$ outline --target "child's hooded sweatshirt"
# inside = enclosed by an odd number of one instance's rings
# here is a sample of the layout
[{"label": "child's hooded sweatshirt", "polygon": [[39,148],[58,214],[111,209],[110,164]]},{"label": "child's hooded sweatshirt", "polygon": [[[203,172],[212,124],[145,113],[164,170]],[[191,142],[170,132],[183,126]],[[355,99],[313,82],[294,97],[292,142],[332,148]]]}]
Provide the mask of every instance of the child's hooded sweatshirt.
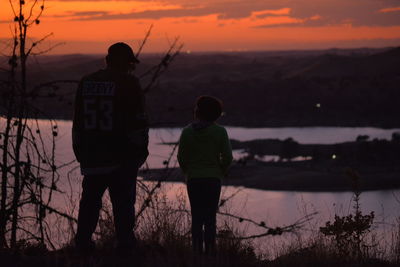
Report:
[{"label": "child's hooded sweatshirt", "polygon": [[209,177],[223,178],[225,175],[233,159],[231,145],[225,128],[214,123],[194,122],[183,129],[179,142],[178,159],[181,168],[188,179],[196,178]]}]

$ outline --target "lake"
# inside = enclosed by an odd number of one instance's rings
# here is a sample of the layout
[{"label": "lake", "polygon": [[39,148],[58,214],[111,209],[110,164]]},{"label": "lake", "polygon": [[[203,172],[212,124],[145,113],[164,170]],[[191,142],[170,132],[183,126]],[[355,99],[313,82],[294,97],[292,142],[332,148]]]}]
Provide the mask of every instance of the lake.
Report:
[{"label": "lake", "polygon": [[[335,214],[346,215],[350,213],[353,205],[351,192],[302,192],[272,191],[226,186],[223,190],[222,199],[240,190],[236,196],[228,202],[227,207],[230,212],[258,221],[263,221],[270,226],[279,226],[291,224],[302,217],[313,212],[318,212],[312,222],[314,230],[329,220],[333,219]],[[259,128],[226,127],[230,138],[242,141],[271,138],[285,139],[290,137],[302,144],[329,144],[348,141],[354,141],[358,135],[367,135],[371,138],[390,139],[393,132],[399,132],[400,129],[356,128],[343,127]],[[365,191],[361,196],[361,207],[364,212],[374,211],[380,235],[385,236],[393,230],[392,226],[400,215],[400,190]],[[163,161],[171,154],[171,147],[160,143],[167,142],[174,142],[178,140],[181,129],[175,128],[150,129],[150,140],[149,149],[150,153],[148,164],[150,168],[159,168],[164,166]],[[58,131],[56,156],[58,165],[74,159],[71,142],[71,121],[58,121]],[[60,182],[60,188],[67,191],[71,190],[72,196],[77,202],[79,198],[81,176],[77,170],[72,173],[70,182],[66,178],[68,170],[63,170]],[[179,191],[186,197],[184,183],[164,183],[162,190],[167,196],[170,202],[174,202]],[[245,224],[242,229],[245,234],[259,233],[260,229]],[[45,136],[51,134],[44,131],[49,123],[45,121],[40,121],[40,125]],[[55,206],[64,207],[65,197],[59,197]],[[175,156],[171,166],[177,166]],[[387,238],[382,238],[382,242],[389,242]],[[258,246],[262,246],[261,242]]]}]

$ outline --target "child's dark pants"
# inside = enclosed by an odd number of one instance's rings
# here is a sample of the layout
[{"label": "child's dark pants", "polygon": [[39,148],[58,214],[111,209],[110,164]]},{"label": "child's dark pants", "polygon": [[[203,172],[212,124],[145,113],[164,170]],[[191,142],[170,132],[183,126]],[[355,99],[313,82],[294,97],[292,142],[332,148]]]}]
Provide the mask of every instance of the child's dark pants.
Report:
[{"label": "child's dark pants", "polygon": [[193,178],[188,180],[187,185],[189,200],[190,200],[192,219],[192,237],[193,249],[197,252],[203,253],[203,241],[205,244],[205,253],[211,253],[215,252],[216,234],[216,213],[218,209],[219,200],[221,188],[221,181],[217,178]]},{"label": "child's dark pants", "polygon": [[119,248],[133,247],[135,241],[133,231],[135,219],[135,211],[134,207],[136,196],[136,180],[137,170],[132,170],[128,171],[125,169],[106,175],[102,175],[84,176],[82,184],[82,194],[79,211],[78,220],[78,226],[77,233],[75,238],[77,245],[83,247],[92,245],[91,238],[97,224],[99,216],[99,212],[102,206],[102,196],[108,187],[112,204],[117,242]]}]

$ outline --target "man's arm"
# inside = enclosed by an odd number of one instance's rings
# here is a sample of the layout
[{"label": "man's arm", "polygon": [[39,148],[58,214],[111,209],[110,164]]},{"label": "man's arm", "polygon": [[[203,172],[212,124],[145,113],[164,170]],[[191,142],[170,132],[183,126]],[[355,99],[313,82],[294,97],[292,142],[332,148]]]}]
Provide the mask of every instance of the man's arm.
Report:
[{"label": "man's arm", "polygon": [[149,139],[148,132],[149,132],[147,115],[145,109],[145,98],[138,79],[134,77],[132,82],[133,84],[131,90],[130,98],[127,104],[127,111],[126,118],[127,122],[126,133],[128,141],[129,154],[131,154],[134,159],[138,161],[139,168],[146,160],[148,156],[148,145]]},{"label": "man's arm", "polygon": [[76,158],[78,162],[81,162],[82,158],[82,152],[81,154],[82,145],[82,141],[81,132],[83,112],[82,109],[82,97],[81,93],[82,87],[82,80],[81,80],[76,91],[74,107],[73,121],[72,132],[72,140],[73,150]]}]

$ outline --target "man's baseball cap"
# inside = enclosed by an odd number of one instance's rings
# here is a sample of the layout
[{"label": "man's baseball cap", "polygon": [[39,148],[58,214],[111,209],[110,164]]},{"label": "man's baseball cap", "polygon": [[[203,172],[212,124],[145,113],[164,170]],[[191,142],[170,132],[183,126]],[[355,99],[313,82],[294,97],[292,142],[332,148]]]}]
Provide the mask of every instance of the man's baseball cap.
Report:
[{"label": "man's baseball cap", "polygon": [[131,63],[138,63],[140,62],[137,58],[133,52],[132,48],[127,44],[122,42],[119,42],[112,45],[108,48],[108,56],[111,58],[120,58],[118,59],[126,58]]}]

